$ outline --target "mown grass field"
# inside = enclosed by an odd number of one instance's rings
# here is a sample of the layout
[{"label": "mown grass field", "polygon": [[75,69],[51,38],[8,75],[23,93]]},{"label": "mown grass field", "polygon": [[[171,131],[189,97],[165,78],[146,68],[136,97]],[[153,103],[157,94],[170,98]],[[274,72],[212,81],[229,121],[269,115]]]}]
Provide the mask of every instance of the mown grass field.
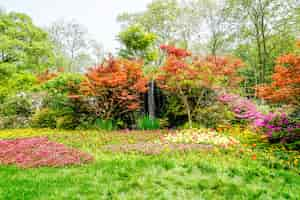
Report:
[{"label": "mown grass field", "polygon": [[175,152],[167,152],[157,155],[146,155],[137,152],[133,153],[109,152],[103,149],[103,145],[114,144],[133,144],[139,142],[150,142],[158,139],[165,131],[143,132],[139,131],[133,132],[122,131],[118,132],[83,131],[71,131],[27,129],[23,130],[6,130],[0,131],[0,139],[16,138],[38,136],[47,136],[51,140],[68,145],[89,153],[95,157],[95,162],[78,166],[72,166],[60,168],[49,168],[45,167],[32,169],[21,169],[14,166],[0,166],[0,199],[7,200],[24,199],[28,200],[71,199],[162,199],[235,199],[239,200],[244,199],[300,199],[300,180],[298,159],[300,155],[296,152],[284,152],[280,150],[274,150],[270,147],[256,141],[255,145],[251,144],[256,140],[250,140],[249,137],[239,136],[239,140],[243,143],[238,147],[227,149],[217,149],[185,153]]}]

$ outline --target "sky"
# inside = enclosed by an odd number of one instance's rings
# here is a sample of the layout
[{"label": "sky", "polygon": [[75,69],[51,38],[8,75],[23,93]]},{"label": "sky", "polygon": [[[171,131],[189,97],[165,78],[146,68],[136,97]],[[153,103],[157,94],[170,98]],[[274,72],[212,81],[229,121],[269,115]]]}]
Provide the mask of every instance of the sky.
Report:
[{"label": "sky", "polygon": [[102,43],[106,51],[114,51],[119,45],[116,40],[116,36],[120,30],[120,25],[116,19],[119,14],[125,12],[135,12],[145,10],[147,4],[151,2],[151,0],[0,0],[0,7],[4,8],[7,11],[16,11],[25,13],[30,16],[37,25],[44,27],[59,19],[65,19],[69,20],[74,19],[87,28],[92,38]]}]

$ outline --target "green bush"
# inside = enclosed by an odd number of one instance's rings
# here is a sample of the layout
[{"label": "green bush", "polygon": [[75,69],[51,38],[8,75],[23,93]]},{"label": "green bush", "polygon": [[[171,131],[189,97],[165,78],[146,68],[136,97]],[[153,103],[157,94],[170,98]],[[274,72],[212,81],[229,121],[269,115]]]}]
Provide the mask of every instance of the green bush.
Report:
[{"label": "green bush", "polygon": [[20,93],[19,95],[12,96],[5,99],[4,103],[0,105],[0,115],[5,116],[22,116],[26,117],[30,116],[33,111],[32,110],[32,103],[31,98],[24,93]]},{"label": "green bush", "polygon": [[229,124],[234,120],[234,116],[232,112],[225,106],[219,103],[215,103],[213,105],[204,107],[200,107],[196,108],[193,112],[194,118],[194,122],[208,128],[215,128],[219,125],[222,125]]},{"label": "green bush", "polygon": [[82,80],[83,80],[83,76],[79,74],[65,73],[63,73],[58,76],[48,81],[41,86],[41,89],[48,92],[51,96],[54,96],[58,94],[63,94],[74,93],[78,92],[79,86]]},{"label": "green bush", "polygon": [[12,96],[5,98],[4,103],[0,105],[0,128],[22,128],[29,127],[29,123],[31,116],[34,111],[32,102],[31,97],[27,95],[24,93],[20,93],[20,94],[13,96]]},{"label": "green bush", "polygon": [[45,108],[41,110],[36,112],[33,116],[31,122],[32,126],[38,128],[56,128],[56,119],[57,119],[62,116],[62,113],[61,113],[57,111],[46,108]]},{"label": "green bush", "polygon": [[56,123],[56,128],[61,129],[75,129],[77,125],[76,121],[72,115],[67,115],[57,118]]},{"label": "green bush", "polygon": [[0,116],[0,129],[8,129],[25,128],[29,128],[30,126],[30,118],[18,115],[11,115],[9,116]]},{"label": "green bush", "polygon": [[155,118],[152,118],[148,116],[144,116],[140,118],[137,121],[137,128],[141,130],[155,130],[160,128],[159,120]]},{"label": "green bush", "polygon": [[18,93],[22,92],[26,92],[30,91],[34,88],[37,83],[37,80],[35,76],[29,73],[17,73],[13,74],[8,78],[1,80],[0,81],[0,103],[4,101],[5,99],[6,98],[10,96],[14,96]]}]

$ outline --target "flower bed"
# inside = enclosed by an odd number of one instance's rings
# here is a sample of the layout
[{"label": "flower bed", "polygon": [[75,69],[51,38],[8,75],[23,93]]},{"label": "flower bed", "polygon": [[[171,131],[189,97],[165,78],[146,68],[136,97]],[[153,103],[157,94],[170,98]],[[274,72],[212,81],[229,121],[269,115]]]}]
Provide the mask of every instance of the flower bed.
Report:
[{"label": "flower bed", "polygon": [[102,148],[106,151],[112,152],[133,153],[142,153],[146,155],[157,155],[163,153],[167,153],[180,152],[182,153],[196,151],[208,151],[212,149],[212,145],[198,144],[168,144],[145,142],[147,143],[139,142],[141,143],[131,144],[121,144],[107,145]]},{"label": "flower bed", "polygon": [[188,129],[184,130],[178,131],[172,134],[165,135],[165,136],[161,138],[161,143],[168,143],[187,144],[206,144],[224,147],[227,147],[239,144],[239,141],[232,137],[228,136],[221,135],[217,132],[206,129]]},{"label": "flower bed", "polygon": [[85,163],[93,160],[93,157],[87,153],[81,152],[75,149],[67,147],[65,145],[49,141],[46,137],[35,137],[33,138],[28,138],[9,140],[0,140],[0,164],[9,165],[14,164],[20,167],[25,168],[29,168],[45,166],[50,167],[58,167],[68,165],[73,165]]}]

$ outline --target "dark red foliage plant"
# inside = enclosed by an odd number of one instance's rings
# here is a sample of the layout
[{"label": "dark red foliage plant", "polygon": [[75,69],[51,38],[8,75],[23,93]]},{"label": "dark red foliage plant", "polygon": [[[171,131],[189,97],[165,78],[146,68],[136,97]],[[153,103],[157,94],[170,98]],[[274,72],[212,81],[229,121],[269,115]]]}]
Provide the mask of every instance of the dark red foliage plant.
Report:
[{"label": "dark red foliage plant", "polygon": [[29,138],[6,140],[0,140],[0,164],[5,165],[15,165],[22,168],[47,167],[60,167],[68,165],[77,165],[89,162],[93,160],[92,156],[88,154],[72,148],[70,148],[62,144],[57,143],[50,141],[45,137],[37,137],[33,138]]}]

